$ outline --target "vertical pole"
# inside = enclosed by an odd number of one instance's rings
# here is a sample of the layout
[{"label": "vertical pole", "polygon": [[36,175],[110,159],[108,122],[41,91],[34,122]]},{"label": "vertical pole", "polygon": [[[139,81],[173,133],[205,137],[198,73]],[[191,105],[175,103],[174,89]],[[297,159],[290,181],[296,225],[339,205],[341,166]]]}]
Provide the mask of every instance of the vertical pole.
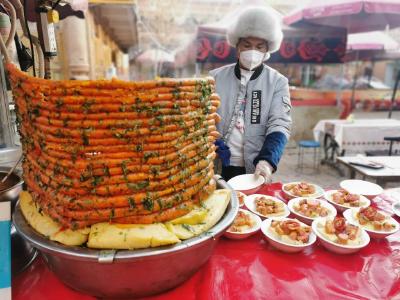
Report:
[{"label": "vertical pole", "polygon": [[388,156],[391,156],[392,155],[392,151],[393,143],[395,141],[391,140],[390,143]]},{"label": "vertical pole", "polygon": [[95,70],[94,72],[95,64],[95,51],[93,47],[94,47],[94,38],[93,40],[91,34],[94,29],[92,26],[93,22],[92,16],[90,12],[86,12],[88,13],[85,16],[86,28],[87,50],[89,61],[89,79],[95,79]]},{"label": "vertical pole", "polygon": [[298,146],[298,155],[297,162],[297,166],[300,167],[300,153],[301,149],[299,145]]},{"label": "vertical pole", "polygon": [[317,168],[317,149],[318,148],[314,147],[313,163],[314,170],[315,169]]},{"label": "vertical pole", "polygon": [[300,147],[300,167],[301,171],[303,170],[304,156],[304,151],[303,147]]},{"label": "vertical pole", "polygon": [[375,65],[376,61],[374,60],[373,59],[371,66],[371,70],[369,74],[368,75],[368,84],[370,84],[372,78]]},{"label": "vertical pole", "polygon": [[341,80],[344,79],[345,69],[345,65],[343,64],[341,64],[340,68],[339,83],[337,89],[337,105],[340,109],[341,108],[342,102],[342,91],[343,89],[341,85]]},{"label": "vertical pole", "polygon": [[63,42],[69,73],[68,78],[85,79],[89,79],[91,75],[91,64],[93,59],[91,52],[88,29],[89,21],[72,16],[63,20]]},{"label": "vertical pole", "polygon": [[2,58],[0,60],[0,86],[1,90],[0,93],[0,146],[10,147],[14,147],[14,132],[10,116],[8,96],[6,83],[5,76],[5,72]]},{"label": "vertical pole", "polygon": [[311,68],[309,64],[307,64],[304,69],[305,69],[303,79],[303,85],[307,87],[308,85],[309,87],[310,79],[310,70]]},{"label": "vertical pole", "polygon": [[52,9],[49,2],[44,0],[37,0],[35,8],[38,16],[37,21],[37,27],[40,43],[43,50],[44,57],[45,79],[51,79],[51,57],[56,56],[57,54],[57,47],[53,21],[49,19],[49,13],[52,13]]},{"label": "vertical pole", "polygon": [[352,90],[351,99],[351,112],[354,109],[355,105],[355,93],[357,77],[358,69],[359,51],[356,51],[356,60],[355,58],[356,63],[356,67],[353,78]]},{"label": "vertical pole", "polygon": [[398,70],[397,76],[396,78],[394,87],[391,100],[390,108],[388,116],[389,120],[392,116],[394,102],[396,101],[396,94],[400,79],[400,70]]},{"label": "vertical pole", "polygon": [[44,77],[46,79],[51,79],[51,75],[50,64],[51,58],[47,55],[46,54],[44,37],[43,32],[42,21],[39,13],[36,15],[38,16],[37,21],[37,27],[38,35],[42,49],[43,49],[44,57],[44,72],[45,70]]}]

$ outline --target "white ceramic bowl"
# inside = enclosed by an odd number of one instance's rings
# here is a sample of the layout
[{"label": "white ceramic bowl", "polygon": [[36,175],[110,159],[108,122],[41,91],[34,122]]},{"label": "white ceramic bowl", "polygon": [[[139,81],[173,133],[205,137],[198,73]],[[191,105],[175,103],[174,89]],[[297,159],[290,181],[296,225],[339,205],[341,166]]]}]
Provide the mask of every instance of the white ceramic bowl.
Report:
[{"label": "white ceramic bowl", "polygon": [[396,202],[392,204],[392,207],[393,213],[399,217],[400,217],[400,202]]},{"label": "white ceramic bowl", "polygon": [[378,211],[381,213],[388,217],[389,217],[388,220],[391,224],[396,225],[394,229],[390,231],[379,231],[371,229],[366,226],[361,225],[356,217],[356,213],[358,212],[360,208],[354,208],[346,210],[343,214],[343,215],[349,223],[359,226],[364,229],[368,233],[371,238],[381,239],[386,237],[397,232],[399,229],[399,223],[391,217],[389,216],[385,213],[381,211]]},{"label": "white ceramic bowl", "polygon": [[253,174],[242,174],[244,175],[239,175],[232,178],[227,182],[234,190],[243,192],[246,194],[250,194],[256,192],[265,182],[264,177],[260,176],[257,176]]},{"label": "white ceramic bowl", "polygon": [[310,246],[315,243],[316,239],[316,235],[312,232],[310,233],[309,242],[305,244],[300,245],[296,245],[287,243],[280,240],[269,231],[269,229],[273,220],[293,220],[299,222],[302,226],[307,225],[295,219],[285,218],[276,218],[272,219],[267,219],[262,222],[261,226],[261,230],[265,237],[272,246],[281,251],[289,253],[294,253],[302,251],[306,248]]},{"label": "white ceramic bowl", "polygon": [[[331,190],[326,192],[325,191],[324,197],[327,201],[331,203],[337,210],[339,212],[343,212],[348,209],[351,208],[353,208],[349,205],[345,205],[339,204],[333,201],[332,196],[335,193],[339,191],[337,190]],[[371,201],[369,199],[362,195],[360,195],[359,194],[361,203],[360,207],[366,207],[370,205],[371,203]]]},{"label": "white ceramic bowl", "polygon": [[372,198],[383,193],[383,188],[377,184],[362,180],[359,180],[353,179],[351,180],[345,180],[341,182],[340,181],[340,186],[343,190],[344,189],[353,194],[358,194],[363,195],[371,199]]},{"label": "white ceramic bowl", "polygon": [[[324,189],[321,187],[315,184],[307,182],[309,184],[314,186],[316,190],[317,191],[313,194],[311,194],[303,197],[314,198],[318,198],[324,195]],[[290,191],[286,191],[285,188],[287,186],[293,184],[298,184],[302,182],[300,181],[296,182],[292,182],[284,184],[283,183],[282,189],[283,193],[290,199],[294,198],[298,198],[300,196],[292,194]]]},{"label": "white ceramic bowl", "polygon": [[224,234],[225,237],[232,239],[238,240],[247,238],[253,235],[258,232],[261,226],[262,221],[260,217],[249,211],[242,209],[238,210],[250,216],[254,222],[254,224],[251,229],[247,230],[248,231],[237,232],[233,232],[229,231],[229,227],[228,229]]},{"label": "white ceramic bowl", "polygon": [[[237,197],[239,201],[239,207],[243,207],[244,206],[246,197],[247,197],[246,194],[242,193],[244,192],[239,191],[235,191],[237,195]],[[240,201],[239,195],[241,195],[243,198],[243,202]]]},{"label": "white ceramic bowl", "polygon": [[[261,194],[254,194],[246,197],[245,201],[245,205],[250,211],[259,216],[263,219],[268,218],[284,217],[288,217],[290,214],[290,212],[286,204],[281,200],[275,197],[270,196]],[[260,213],[256,210],[255,199],[258,197],[265,197],[271,199],[276,202],[282,203],[284,208],[284,211],[280,214],[274,214],[264,215]]]},{"label": "white ceramic bowl", "polygon": [[[314,220],[318,218],[319,217],[308,217],[302,214],[294,209],[294,206],[298,204],[301,200],[306,199],[310,199],[310,198],[302,197],[298,197],[300,198],[295,198],[291,199],[288,203],[288,207],[292,214],[299,220],[304,223],[308,225],[311,225]],[[312,199],[316,201],[321,204],[322,207],[326,208],[329,212],[327,216],[325,217],[335,217],[337,213],[335,207],[326,201],[324,200],[311,198]]]},{"label": "white ceramic bowl", "polygon": [[359,245],[343,245],[335,243],[331,241],[325,237],[320,233],[318,228],[318,224],[325,224],[326,220],[332,219],[334,218],[319,218],[314,220],[312,224],[312,228],[314,233],[319,239],[322,245],[328,250],[335,253],[342,254],[349,254],[354,253],[360,250],[368,245],[370,241],[370,238],[368,234],[364,229],[360,228],[361,234],[362,243]]}]

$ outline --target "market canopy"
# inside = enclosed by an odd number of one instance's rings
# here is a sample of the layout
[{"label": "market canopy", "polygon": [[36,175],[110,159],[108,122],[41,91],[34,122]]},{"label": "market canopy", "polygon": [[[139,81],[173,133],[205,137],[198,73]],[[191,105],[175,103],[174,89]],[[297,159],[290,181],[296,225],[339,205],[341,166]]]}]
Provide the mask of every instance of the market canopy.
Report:
[{"label": "market canopy", "polygon": [[269,62],[274,63],[342,63],[345,55],[346,39],[346,31],[338,28],[328,27],[318,28],[300,29],[284,26],[284,38],[279,51],[272,54]]},{"label": "market canopy", "polygon": [[284,22],[288,25],[292,26],[305,27],[318,25],[323,26],[343,27],[347,29],[349,33],[365,32],[377,30],[383,30],[388,26],[391,28],[400,27],[400,0],[328,0],[326,1],[317,1],[301,7],[295,10],[284,18]]}]

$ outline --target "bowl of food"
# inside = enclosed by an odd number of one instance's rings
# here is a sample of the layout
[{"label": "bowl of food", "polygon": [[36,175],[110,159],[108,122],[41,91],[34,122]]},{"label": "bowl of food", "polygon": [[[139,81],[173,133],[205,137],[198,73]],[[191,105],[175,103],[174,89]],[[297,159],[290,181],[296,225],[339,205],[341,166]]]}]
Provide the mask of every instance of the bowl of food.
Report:
[{"label": "bowl of food", "polygon": [[239,209],[238,214],[237,214],[233,223],[227,230],[224,235],[224,236],[228,238],[237,240],[246,238],[257,233],[261,226],[262,221],[260,217],[248,211],[243,209]]},{"label": "bowl of food", "polygon": [[286,196],[290,199],[294,198],[303,197],[317,198],[322,196],[324,194],[324,190],[319,186],[315,184],[311,183],[303,182],[293,182],[282,185],[282,190]]},{"label": "bowl of food", "polygon": [[233,189],[237,191],[239,191],[247,195],[250,195],[256,193],[259,188],[265,183],[264,177],[255,175],[253,174],[242,174],[244,175],[239,175],[232,178],[227,182],[231,187]]},{"label": "bowl of food", "polygon": [[359,194],[355,194],[351,193],[343,189],[338,190],[332,190],[325,192],[324,197],[327,201],[331,203],[339,212],[343,212],[348,209],[354,207],[365,207],[370,205],[370,200],[364,196]]},{"label": "bowl of food", "polygon": [[299,252],[312,245],[316,240],[316,235],[312,232],[311,227],[295,219],[285,218],[276,218],[274,219],[268,219],[264,220],[261,226],[261,229],[265,237],[269,242],[272,246],[284,252],[291,253]]},{"label": "bowl of food", "polygon": [[265,195],[261,194],[252,194],[254,195],[247,196],[245,200],[245,204],[248,209],[252,212],[259,216],[263,219],[268,218],[281,217],[285,217],[289,216],[290,212],[286,204],[281,200],[275,197]]},{"label": "bowl of food", "polygon": [[368,198],[369,199],[371,199],[383,193],[383,188],[377,184],[362,180],[354,179],[350,179],[352,180],[345,180],[341,182],[340,183],[340,187],[345,190],[349,192],[349,193],[362,195]]},{"label": "bowl of food", "polygon": [[321,243],[327,250],[340,254],[349,254],[357,252],[368,245],[370,241],[370,238],[366,231],[360,227],[349,223],[342,217],[337,217],[333,218],[319,218],[313,221],[312,226],[313,231],[319,239]]},{"label": "bowl of food", "polygon": [[[14,207],[18,199],[19,192],[22,190],[23,180],[22,178],[15,170],[6,180],[4,183],[0,183],[0,202],[6,201],[10,201],[12,206],[13,207]],[[6,176],[8,172],[11,168],[5,167],[0,167],[0,181]]]},{"label": "bowl of food", "polygon": [[300,198],[295,198],[291,199],[288,203],[288,207],[292,214],[298,219],[308,225],[311,225],[314,220],[320,217],[335,217],[337,213],[335,207],[326,201],[321,199],[298,197]]},{"label": "bowl of food", "polygon": [[239,191],[236,191],[236,195],[238,199],[239,203],[239,207],[243,207],[244,206],[246,197],[247,197],[246,194],[243,193]]},{"label": "bowl of food", "polygon": [[347,221],[355,225],[359,226],[367,231],[371,238],[384,238],[390,235],[395,233],[399,230],[399,226],[398,222],[384,212],[377,209],[371,206],[366,207],[353,208],[346,210],[343,214]]},{"label": "bowl of food", "polygon": [[[103,223],[92,226],[89,233],[81,231],[77,232],[55,228],[50,218],[46,218],[36,210],[34,204],[25,199],[27,193],[23,193],[14,213],[13,219],[16,228],[21,235],[40,251],[47,265],[62,282],[75,290],[101,298],[133,298],[156,294],[172,288],[186,280],[200,268],[209,258],[219,238],[233,222],[238,210],[238,202],[235,194],[227,189],[215,191],[202,205],[207,212],[206,216],[201,212],[202,208],[167,224],[162,223],[145,225],[115,224]],[[85,234],[90,236],[85,246],[72,246]],[[133,246],[137,245],[143,248],[134,250],[114,250]],[[110,249],[99,250],[94,247],[101,247],[102,243],[108,244]],[[47,230],[45,235],[38,233],[34,228]],[[224,181],[218,180],[219,187],[228,187]]]}]

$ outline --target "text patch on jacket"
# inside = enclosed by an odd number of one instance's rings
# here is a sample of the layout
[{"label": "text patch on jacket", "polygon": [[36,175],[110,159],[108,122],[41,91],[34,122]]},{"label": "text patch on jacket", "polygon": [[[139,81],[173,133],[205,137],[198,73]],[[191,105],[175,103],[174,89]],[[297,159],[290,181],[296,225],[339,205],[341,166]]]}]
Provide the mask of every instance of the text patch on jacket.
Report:
[{"label": "text patch on jacket", "polygon": [[254,90],[256,91],[252,91],[251,104],[251,124],[260,124],[261,103],[261,90]]}]

